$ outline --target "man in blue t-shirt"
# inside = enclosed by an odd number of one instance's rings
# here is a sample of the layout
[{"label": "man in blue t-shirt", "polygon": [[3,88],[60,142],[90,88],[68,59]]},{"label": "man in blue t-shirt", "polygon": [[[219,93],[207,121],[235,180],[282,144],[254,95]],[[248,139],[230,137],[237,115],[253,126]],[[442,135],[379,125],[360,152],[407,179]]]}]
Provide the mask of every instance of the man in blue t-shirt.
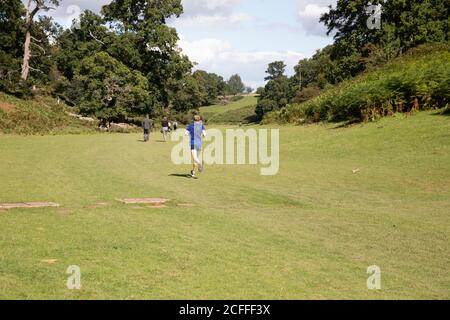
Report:
[{"label": "man in blue t-shirt", "polygon": [[195,178],[197,169],[201,172],[203,171],[203,165],[199,158],[199,154],[201,153],[203,145],[203,139],[206,135],[206,130],[204,126],[200,116],[197,114],[194,118],[194,122],[187,127],[186,132],[186,136],[190,136],[190,142],[192,159],[193,163],[193,169],[191,172],[191,176]]}]

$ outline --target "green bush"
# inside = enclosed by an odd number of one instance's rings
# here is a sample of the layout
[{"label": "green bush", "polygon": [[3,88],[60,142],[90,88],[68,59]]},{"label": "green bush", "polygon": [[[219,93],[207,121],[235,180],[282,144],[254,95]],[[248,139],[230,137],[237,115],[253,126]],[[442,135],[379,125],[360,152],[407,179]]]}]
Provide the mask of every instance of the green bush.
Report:
[{"label": "green bush", "polygon": [[445,107],[449,101],[450,93],[450,54],[447,50],[429,53],[425,49],[417,49],[417,53],[409,54],[374,72],[362,75],[328,90],[318,97],[301,104],[288,105],[286,108],[267,117],[266,122],[275,120],[279,122],[292,122],[296,123],[326,121],[372,121],[397,112],[410,112]]}]

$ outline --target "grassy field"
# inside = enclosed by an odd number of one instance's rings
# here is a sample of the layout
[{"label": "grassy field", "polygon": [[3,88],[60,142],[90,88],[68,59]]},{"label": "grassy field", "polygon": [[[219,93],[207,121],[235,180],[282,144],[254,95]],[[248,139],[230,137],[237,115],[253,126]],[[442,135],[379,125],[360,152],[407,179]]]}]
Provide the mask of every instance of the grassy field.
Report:
[{"label": "grassy field", "polygon": [[244,96],[243,99],[233,102],[228,105],[217,105],[204,107],[200,108],[200,112],[204,118],[208,120],[209,123],[238,123],[246,120],[244,118],[254,115],[254,111],[257,103],[257,97],[253,96]]},{"label": "grassy field", "polygon": [[[188,173],[190,166],[174,166],[170,160],[171,143],[161,143],[159,134],[153,135],[150,144],[141,143],[139,135],[113,134],[27,137],[0,135],[0,202],[53,201],[63,204],[61,208],[0,211],[0,299],[258,299],[365,299],[450,298],[450,211],[450,117],[425,112],[406,119],[400,116],[349,128],[338,128],[334,125],[288,126],[280,128],[281,150],[281,169],[276,177],[259,176],[259,166],[211,166],[197,181],[171,175]],[[165,197],[173,200],[168,208],[153,209],[125,206],[114,200],[126,197]],[[71,291],[66,288],[66,270],[69,265],[79,265],[82,272],[82,291]],[[368,291],[366,268],[376,264],[382,269],[382,291]],[[109,203],[104,207],[95,207],[100,202]],[[55,258],[52,264],[41,261]],[[193,207],[179,207],[187,202]]]}]

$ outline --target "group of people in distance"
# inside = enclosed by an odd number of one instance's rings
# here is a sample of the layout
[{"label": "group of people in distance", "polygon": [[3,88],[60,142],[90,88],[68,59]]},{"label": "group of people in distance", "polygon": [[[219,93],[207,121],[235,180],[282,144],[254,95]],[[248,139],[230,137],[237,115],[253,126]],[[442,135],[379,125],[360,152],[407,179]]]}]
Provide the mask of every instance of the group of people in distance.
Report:
[{"label": "group of people in distance", "polygon": [[[203,170],[203,161],[200,161],[200,154],[202,153],[203,143],[203,138],[206,137],[206,129],[203,123],[202,119],[200,115],[195,115],[193,121],[186,129],[185,135],[190,138],[191,159],[192,159],[193,168],[190,173],[190,177],[196,178],[197,171],[202,172]],[[163,136],[164,142],[167,142],[169,133],[173,130],[174,131],[178,131],[178,122],[176,121],[170,122],[167,117],[164,117],[161,123],[161,132]],[[148,142],[150,138],[150,133],[155,123],[150,118],[148,114],[143,121],[142,124],[144,131],[144,142]]]},{"label": "group of people in distance", "polygon": [[[167,117],[164,117],[164,118],[161,123],[161,134],[163,134],[163,138],[166,143],[167,141],[169,132],[170,133],[173,129],[173,131],[177,131],[178,127],[178,122],[176,121],[170,122]],[[144,130],[144,142],[148,142],[150,138],[150,134],[154,126],[154,123],[152,119],[151,120],[148,114],[143,121],[142,126]]]}]

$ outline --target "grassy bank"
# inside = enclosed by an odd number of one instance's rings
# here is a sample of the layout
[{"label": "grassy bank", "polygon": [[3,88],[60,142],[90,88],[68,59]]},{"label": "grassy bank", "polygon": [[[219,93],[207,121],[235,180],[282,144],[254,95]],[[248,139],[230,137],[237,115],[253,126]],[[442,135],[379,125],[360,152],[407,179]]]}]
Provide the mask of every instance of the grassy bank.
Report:
[{"label": "grassy bank", "polygon": [[251,96],[247,96],[242,98],[242,99],[227,105],[217,105],[205,107],[200,108],[200,112],[205,119],[206,119],[208,123],[229,123],[234,124],[251,122],[253,117],[255,116],[255,109],[257,101],[257,97]]},{"label": "grassy bank", "polygon": [[346,81],[327,91],[318,97],[304,103],[290,105],[279,111],[266,115],[265,123],[276,122],[305,123],[323,121],[372,121],[397,113],[412,113],[421,110],[426,110],[444,108],[448,105],[450,98],[450,53],[447,45],[440,44],[438,45],[429,45],[414,49],[398,59],[375,71],[369,72],[350,80]]},{"label": "grassy bank", "polygon": [[54,99],[50,97],[37,97],[33,99],[25,100],[9,95],[0,92],[0,133],[11,134],[11,133],[24,135],[37,134],[56,134],[65,133],[74,134],[86,132],[94,132],[97,123],[90,123],[85,121],[81,121],[66,114],[70,109],[61,102],[59,103]]}]

